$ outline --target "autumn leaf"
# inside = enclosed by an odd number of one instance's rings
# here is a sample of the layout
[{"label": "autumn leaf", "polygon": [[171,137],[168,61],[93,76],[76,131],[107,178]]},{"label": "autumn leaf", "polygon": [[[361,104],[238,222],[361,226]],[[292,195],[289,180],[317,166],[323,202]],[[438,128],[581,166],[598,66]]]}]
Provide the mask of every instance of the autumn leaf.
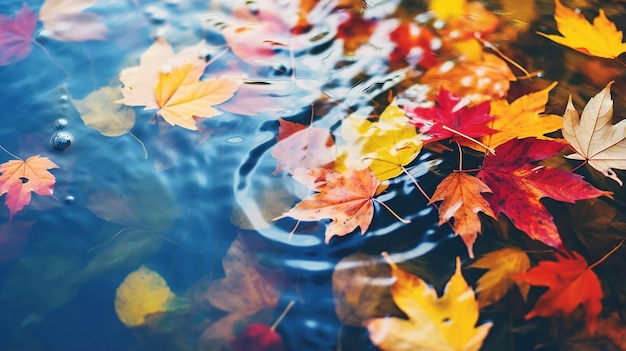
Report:
[{"label": "autumn leaf", "polygon": [[569,159],[586,160],[590,166],[622,185],[622,182],[612,168],[626,170],[626,120],[622,120],[616,124],[612,125],[613,109],[613,102],[610,95],[611,81],[605,88],[588,101],[580,117],[573,104],[570,96],[563,118],[563,135],[577,153],[565,156]]},{"label": "autumn leaf", "polygon": [[46,157],[40,157],[37,155],[29,157],[26,161],[20,160],[11,160],[4,163],[0,164],[0,196],[6,193],[7,195],[5,202],[10,211],[9,219],[26,206],[31,201],[31,191],[41,196],[52,196],[55,182],[55,177],[47,169],[58,168],[58,166]]},{"label": "autumn leaf", "polygon": [[506,97],[510,87],[510,81],[516,80],[507,63],[495,55],[487,53],[483,53],[480,60],[476,61],[448,61],[442,62],[433,67],[429,68],[420,79],[420,84],[430,85],[435,93],[442,87],[452,94],[474,104]]},{"label": "autumn leaf", "polygon": [[402,315],[393,302],[391,291],[391,271],[388,265],[380,260],[363,253],[356,253],[342,259],[335,265],[332,276],[332,285],[337,317],[344,323],[355,326],[362,326],[365,321],[371,318],[383,317],[387,315]]},{"label": "autumn leaf", "polygon": [[[293,208],[275,219],[275,220],[287,217],[305,221],[314,221],[326,218],[332,219],[325,232],[325,242],[328,243],[333,236],[341,236],[351,233],[358,227],[363,235],[366,232],[372,220],[374,213],[373,198],[380,182],[369,168],[357,170],[350,170],[344,173],[324,168],[309,169],[305,174],[293,174],[296,180],[303,178],[300,182],[319,192],[302,200]],[[310,178],[317,179],[316,183],[310,184]]]},{"label": "autumn leaf", "polygon": [[623,36],[622,31],[618,31],[614,23],[609,20],[602,9],[599,10],[599,15],[595,17],[592,24],[587,21],[583,14],[570,9],[562,5],[559,0],[555,0],[555,17],[557,28],[562,36],[556,35],[550,35],[539,32],[536,33],[541,35],[555,42],[573,49],[588,55],[612,59],[616,59],[621,53],[626,52],[626,43],[622,43]]},{"label": "autumn leaf", "polygon": [[18,221],[13,221],[1,224],[0,225],[0,266],[19,257],[28,239],[30,230],[34,222]]},{"label": "autumn leaf", "polygon": [[395,44],[395,48],[390,54],[388,59],[392,62],[401,62],[406,63],[412,66],[419,66],[429,68],[437,64],[437,57],[434,48],[439,39],[436,36],[428,27],[419,25],[413,22],[401,22],[394,30],[389,33],[389,39]]},{"label": "autumn leaf", "polygon": [[311,127],[278,118],[279,124],[279,132],[277,138],[278,143],[272,148],[271,155],[279,161],[273,174],[277,174],[282,170],[290,171],[296,168],[311,168],[331,166],[336,158],[336,154],[334,142],[328,129]]},{"label": "autumn leaf", "polygon": [[490,114],[490,107],[488,102],[484,102],[476,105],[468,107],[468,101],[454,95],[446,89],[441,88],[433,107],[429,108],[424,107],[404,106],[404,110],[409,118],[409,122],[417,127],[422,133],[426,134],[426,138],[423,143],[428,143],[445,139],[450,138],[465,140],[469,137],[475,138],[495,133],[496,131],[487,126],[494,119]]},{"label": "autumn leaf", "polygon": [[380,181],[394,178],[405,172],[404,167],[411,163],[418,156],[422,146],[422,141],[415,129],[407,124],[408,120],[403,110],[399,108],[395,101],[385,108],[377,122],[371,122],[364,118],[354,115],[349,116],[342,122],[341,134],[347,145],[341,148],[342,156],[335,169],[339,171],[369,167]]},{"label": "autumn leaf", "polygon": [[264,309],[276,307],[283,288],[283,275],[281,271],[265,268],[256,262],[255,254],[264,244],[257,238],[240,233],[231,245],[222,261],[225,274],[224,278],[212,281],[202,296],[203,300],[220,309],[230,313],[207,328],[201,336],[201,343],[213,345],[232,341],[235,337],[233,330],[235,323]]},{"label": "autumn leaf", "polygon": [[514,276],[514,279],[522,281],[535,286],[547,286],[548,290],[537,300],[532,311],[526,315],[526,320],[536,316],[547,317],[552,316],[560,312],[565,316],[570,315],[581,303],[585,309],[587,325],[591,333],[595,332],[596,320],[602,309],[603,292],[598,278],[588,265],[584,257],[574,251],[571,258],[557,255],[557,261],[540,261],[538,266],[534,267],[526,273]]},{"label": "autumn leaf", "polygon": [[140,268],[127,275],[116,291],[115,304],[115,310],[120,321],[129,327],[135,327],[145,324],[147,315],[177,310],[186,307],[185,301],[174,294],[170,289],[166,281],[156,272],[142,265]]},{"label": "autumn leaf", "polygon": [[495,219],[495,216],[487,201],[480,193],[491,192],[490,188],[477,178],[468,174],[461,172],[453,172],[441,181],[437,187],[428,205],[438,201],[442,201],[439,210],[439,226],[454,217],[454,221],[453,225],[455,234],[460,236],[463,240],[467,247],[470,259],[474,257],[473,250],[473,246],[478,234],[481,230],[481,223],[477,212],[481,212]]},{"label": "autumn leaf", "polygon": [[479,351],[493,323],[488,322],[476,327],[479,315],[479,305],[470,286],[466,282],[462,276],[460,261],[458,257],[455,272],[447,283],[442,296],[438,298],[436,290],[419,278],[403,270],[391,263],[393,276],[395,280],[392,287],[392,293],[395,304],[408,316],[408,320],[396,317],[376,318],[367,321],[366,326],[369,332],[370,340],[380,349],[386,351],[406,351],[425,350],[432,351],[436,350],[445,351]]},{"label": "autumn leaf", "polygon": [[8,65],[22,60],[30,54],[32,46],[33,36],[37,22],[37,18],[34,12],[30,9],[26,3],[23,3],[22,7],[17,13],[14,19],[0,13],[0,66]]},{"label": "autumn leaf", "polygon": [[613,193],[599,190],[583,180],[582,176],[557,169],[531,164],[531,162],[542,160],[552,156],[560,151],[565,146],[561,142],[532,138],[511,140],[495,149],[496,155],[488,154],[485,158],[482,169],[477,175],[493,191],[485,196],[496,217],[503,213],[512,221],[513,225],[524,232],[530,237],[552,247],[562,248],[562,243],[557,229],[553,221],[553,217],[541,203],[540,199],[546,197],[565,202],[572,203],[578,200],[612,195]]},{"label": "autumn leaf", "polygon": [[[563,120],[560,116],[552,115],[543,115],[542,113],[548,100],[549,92],[558,83],[554,82],[545,89],[522,96],[510,104],[504,99],[492,100],[490,114],[496,117],[489,126],[499,132],[480,138],[481,142],[489,147],[494,148],[512,139],[517,138],[535,137],[539,139],[551,139],[543,135],[563,128]],[[478,144],[472,143],[463,143],[473,148],[479,148]]]},{"label": "autumn leaf", "polygon": [[115,102],[130,106],[145,106],[145,110],[158,109],[159,107],[156,100],[155,89],[159,80],[161,71],[171,71],[174,66],[180,65],[186,63],[191,63],[203,69],[206,67],[206,63],[200,52],[205,47],[205,42],[201,41],[195,45],[187,47],[175,54],[171,45],[164,38],[159,38],[141,55],[139,65],[123,69],[119,74],[119,78],[123,85],[121,89],[123,97]]},{"label": "autumn leaf", "polygon": [[203,81],[199,81],[205,68],[191,63],[174,66],[171,72],[160,72],[155,91],[157,105],[160,109],[159,114],[172,126],[178,125],[187,129],[194,130],[198,129],[195,118],[200,117],[207,118],[222,114],[214,106],[231,98],[238,88],[239,84],[232,79],[220,78],[213,78]]},{"label": "autumn leaf", "polygon": [[123,97],[119,88],[105,86],[87,95],[84,99],[72,101],[85,125],[98,131],[103,135],[112,137],[128,134],[135,124],[135,113],[133,109],[126,106],[121,106],[113,102]]},{"label": "autumn leaf", "polygon": [[96,4],[99,0],[46,0],[41,7],[39,13],[39,19],[43,24],[43,28],[46,34],[55,39],[63,41],[106,40],[106,35],[108,30],[102,18],[97,14],[84,11]]},{"label": "autumn leaf", "polygon": [[513,285],[517,285],[522,297],[526,299],[530,288],[529,284],[523,281],[512,279],[513,275],[524,273],[530,268],[530,260],[527,254],[523,250],[512,247],[508,247],[487,253],[468,267],[473,268],[480,268],[489,270],[478,279],[477,284],[476,291],[481,308],[500,300],[510,289]]},{"label": "autumn leaf", "polygon": [[451,1],[447,0],[429,0],[429,8],[434,14],[436,18],[446,21],[446,20],[461,17],[465,13],[464,8],[466,4],[466,0],[455,0]]},{"label": "autumn leaf", "polygon": [[231,344],[233,350],[260,351],[282,351],[284,348],[281,336],[268,326],[266,324],[258,323],[254,323],[248,326],[247,326],[245,330],[235,338]]}]

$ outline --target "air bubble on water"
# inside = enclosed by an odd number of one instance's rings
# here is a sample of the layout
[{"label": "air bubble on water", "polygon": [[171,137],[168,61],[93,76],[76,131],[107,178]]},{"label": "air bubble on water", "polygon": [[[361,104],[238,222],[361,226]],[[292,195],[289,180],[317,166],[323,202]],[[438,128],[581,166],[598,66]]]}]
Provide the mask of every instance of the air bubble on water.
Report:
[{"label": "air bubble on water", "polygon": [[65,197],[64,202],[69,205],[70,204],[71,204],[75,201],[75,197],[71,195],[69,195]]},{"label": "air bubble on water", "polygon": [[64,118],[58,118],[54,123],[54,128],[57,129],[64,129],[68,124],[68,120]]},{"label": "air bubble on water", "polygon": [[69,101],[69,97],[67,95],[63,94],[64,95],[59,96],[58,101],[59,103],[63,103],[63,104],[68,102]]},{"label": "air bubble on water", "polygon": [[74,138],[72,134],[66,131],[62,131],[55,133],[52,137],[50,142],[52,147],[56,150],[63,151],[68,149],[74,142]]},{"label": "air bubble on water", "polygon": [[234,144],[243,142],[245,139],[239,136],[234,136],[236,137],[231,137],[226,139],[225,141],[228,143]]}]

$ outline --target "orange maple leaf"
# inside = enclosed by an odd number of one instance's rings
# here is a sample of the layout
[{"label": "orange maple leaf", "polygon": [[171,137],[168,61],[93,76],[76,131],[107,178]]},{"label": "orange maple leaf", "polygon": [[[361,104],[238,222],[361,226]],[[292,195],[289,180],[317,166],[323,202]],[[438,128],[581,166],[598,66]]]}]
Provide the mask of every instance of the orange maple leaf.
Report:
[{"label": "orange maple leaf", "polygon": [[537,31],[537,33],[559,44],[564,45],[585,54],[593,56],[614,59],[618,57],[621,53],[626,52],[626,43],[622,43],[623,33],[618,31],[614,23],[609,20],[602,9],[599,10],[599,16],[593,19],[593,24],[588,22],[582,14],[563,6],[559,0],[555,0],[555,18],[558,30],[563,36],[545,34]]},{"label": "orange maple leaf", "polygon": [[0,196],[6,193],[7,195],[5,202],[10,211],[9,220],[19,211],[29,204],[31,199],[31,191],[42,196],[52,196],[56,177],[46,170],[60,167],[45,157],[40,157],[36,155],[29,157],[26,161],[20,160],[13,160],[0,164]]},{"label": "orange maple leaf", "polygon": [[439,226],[454,217],[454,230],[456,235],[460,235],[467,247],[470,258],[474,258],[473,251],[473,244],[481,230],[481,223],[477,212],[482,212],[495,219],[495,216],[489,204],[481,194],[484,192],[491,192],[490,188],[477,178],[468,174],[456,171],[452,173],[442,180],[437,187],[429,203],[430,204],[442,200],[439,210]]},{"label": "orange maple leaf", "polygon": [[590,332],[595,333],[596,320],[602,309],[602,303],[603,293],[600,282],[596,274],[591,270],[592,266],[588,266],[587,261],[579,254],[573,251],[573,258],[557,256],[557,261],[540,261],[538,266],[523,274],[513,276],[514,279],[524,281],[532,285],[547,286],[548,290],[538,299],[532,311],[526,315],[526,320],[536,316],[552,316],[560,311],[566,316],[572,313],[577,306],[582,304],[586,310],[587,324]]},{"label": "orange maple leaf", "polygon": [[175,66],[170,72],[160,72],[158,81],[155,89],[156,103],[160,109],[159,113],[170,125],[177,125],[192,130],[198,130],[194,117],[202,117],[206,118],[221,114],[213,105],[219,104],[231,98],[240,85],[232,79],[214,78],[204,81],[199,81],[205,68],[192,63],[187,63]]},{"label": "orange maple leaf", "polygon": [[302,200],[293,208],[274,220],[286,217],[307,221],[314,221],[329,218],[333,220],[325,230],[325,241],[327,244],[334,235],[342,236],[350,233],[359,227],[362,234],[366,232],[372,220],[374,212],[373,199],[380,182],[369,167],[358,170],[349,170],[343,173],[324,168],[316,168],[293,174],[294,178],[302,183],[319,192]]}]

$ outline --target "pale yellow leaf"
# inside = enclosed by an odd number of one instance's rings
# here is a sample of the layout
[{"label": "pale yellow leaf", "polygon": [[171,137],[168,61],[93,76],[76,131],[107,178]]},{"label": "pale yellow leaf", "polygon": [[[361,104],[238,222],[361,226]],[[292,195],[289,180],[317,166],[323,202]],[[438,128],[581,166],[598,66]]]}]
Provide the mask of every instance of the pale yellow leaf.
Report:
[{"label": "pale yellow leaf", "polygon": [[123,96],[118,88],[110,87],[103,87],[86,96],[85,99],[72,101],[86,126],[95,129],[105,136],[115,137],[129,133],[135,123],[135,113],[133,109],[128,107],[119,105],[114,102]]},{"label": "pale yellow leaf", "polygon": [[610,93],[611,81],[605,88],[588,101],[580,117],[573,105],[571,95],[563,117],[564,121],[563,133],[564,137],[577,153],[565,157],[578,160],[586,160],[590,166],[622,185],[622,182],[612,168],[626,170],[626,119],[612,125],[613,109],[613,103]]},{"label": "pale yellow leaf", "polygon": [[530,267],[530,261],[527,254],[523,251],[517,248],[503,248],[486,254],[469,267],[487,269],[489,270],[477,281],[476,293],[478,294],[478,301],[481,307],[486,306],[501,299],[515,283],[517,285],[523,298],[526,299],[530,288],[529,284],[523,281],[518,280],[514,280],[510,277],[516,274],[525,273]]},{"label": "pale yellow leaf", "polygon": [[94,13],[83,11],[96,4],[99,0],[46,0],[40,9],[39,14],[39,19],[43,23],[43,27],[51,37],[58,40],[67,41],[102,40],[106,39],[107,28],[100,16]]},{"label": "pale yellow leaf", "polygon": [[235,80],[223,78],[214,78],[203,81],[199,81],[205,68],[191,63],[174,66],[171,72],[161,73],[155,91],[157,105],[160,107],[160,114],[170,125],[177,125],[192,130],[197,130],[195,117],[209,118],[222,113],[212,106],[222,103],[231,98],[239,87],[239,83]]}]

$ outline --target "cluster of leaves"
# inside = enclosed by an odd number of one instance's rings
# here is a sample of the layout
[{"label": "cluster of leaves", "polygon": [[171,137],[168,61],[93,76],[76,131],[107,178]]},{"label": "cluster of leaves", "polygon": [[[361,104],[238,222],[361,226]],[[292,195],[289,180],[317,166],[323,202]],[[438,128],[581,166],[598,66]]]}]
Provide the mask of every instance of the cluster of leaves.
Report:
[{"label": "cluster of leaves", "polygon": [[[386,254],[387,268],[375,259],[358,254],[339,261],[332,278],[337,314],[341,322],[366,329],[372,343],[382,350],[479,350],[494,324],[480,320],[481,311],[502,301],[515,285],[528,310],[524,317],[574,316],[581,304],[590,333],[598,328],[604,290],[594,269],[623,244],[623,234],[611,241],[614,250],[594,251],[593,239],[580,235],[592,254],[584,255],[571,249],[562,237],[552,212],[542,199],[548,198],[580,210],[599,202],[613,210],[603,217],[618,228],[615,209],[606,205],[614,193],[596,187],[555,158],[579,160],[622,186],[618,171],[626,169],[626,121],[614,124],[610,82],[578,113],[570,98],[562,116],[544,114],[554,82],[520,97],[509,93],[517,80],[535,79],[485,38],[501,35],[502,19],[477,2],[431,0],[428,16],[408,19],[367,17],[367,2],[352,0],[322,2],[303,0],[283,9],[278,1],[248,2],[234,8],[228,21],[205,19],[218,28],[227,45],[223,53],[206,60],[204,40],[175,52],[165,38],[158,38],[142,54],[138,65],[120,69],[118,81],[72,101],[85,124],[110,138],[131,134],[139,106],[172,125],[203,134],[202,118],[218,116],[224,110],[243,115],[274,111],[271,106],[286,103],[284,92],[299,83],[293,66],[290,81],[275,91],[249,81],[244,66],[266,66],[282,54],[291,57],[312,47],[320,35],[311,29],[329,22],[347,57],[374,56],[383,60],[412,87],[400,91],[377,116],[356,112],[344,117],[338,131],[299,124],[279,117],[276,143],[270,154],[278,160],[274,176],[284,172],[314,193],[273,219],[293,218],[299,221],[331,220],[325,229],[325,242],[332,245],[333,238],[369,230],[380,205],[404,223],[408,223],[378,198],[400,178],[408,178],[439,212],[439,226],[449,222],[452,231],[463,240],[471,260],[480,232],[510,223],[514,228],[503,235],[504,247],[485,252],[468,267],[486,270],[473,289],[463,277],[461,260],[457,258],[454,271],[440,296],[427,280],[402,269]],[[114,307],[121,322],[130,327],[150,325],[158,330],[167,315],[183,316],[196,308],[224,311],[224,318],[202,322],[201,348],[208,350],[235,349],[282,350],[282,342],[264,311],[277,307],[287,279],[283,273],[260,266],[253,257],[263,244],[240,233],[222,262],[226,277],[193,290],[189,299],[176,296],[159,274],[143,266],[128,275],[118,288]],[[37,15],[25,4],[13,19],[0,14],[0,65],[10,65],[26,59],[31,52],[37,20],[42,22],[44,35],[60,41],[104,40],[107,31],[96,14],[83,11],[96,2],[47,0]],[[174,218],[164,221],[136,217],[128,208],[141,206],[141,202],[94,193],[89,209],[97,216],[123,227],[114,235],[127,238],[104,249],[88,263],[80,278],[101,274],[103,261],[127,268],[139,265],[130,252],[137,242],[155,252]],[[601,11],[591,25],[585,17],[555,0],[557,29],[563,36],[539,34],[587,55],[616,60],[626,49],[622,35]],[[31,194],[52,195],[55,178],[48,170],[59,167],[46,158],[33,155],[25,161],[18,158],[0,165],[0,195],[5,195],[11,218],[30,202]],[[447,153],[451,142],[458,148],[458,167],[442,178],[432,195],[423,190],[411,169],[424,151]],[[240,60],[223,70],[211,67],[225,52]],[[379,277],[391,278],[392,284],[374,289],[376,297],[362,295]],[[466,159],[481,160],[479,169],[464,169]],[[530,293],[532,285],[549,287],[537,298]],[[521,240],[506,238],[513,230],[525,233]],[[361,264],[367,268],[355,275],[351,270]],[[552,254],[528,252],[537,247]],[[525,73],[517,78],[510,66]],[[123,259],[118,254],[120,249],[127,250]],[[77,24],[67,32],[68,23]]]}]

